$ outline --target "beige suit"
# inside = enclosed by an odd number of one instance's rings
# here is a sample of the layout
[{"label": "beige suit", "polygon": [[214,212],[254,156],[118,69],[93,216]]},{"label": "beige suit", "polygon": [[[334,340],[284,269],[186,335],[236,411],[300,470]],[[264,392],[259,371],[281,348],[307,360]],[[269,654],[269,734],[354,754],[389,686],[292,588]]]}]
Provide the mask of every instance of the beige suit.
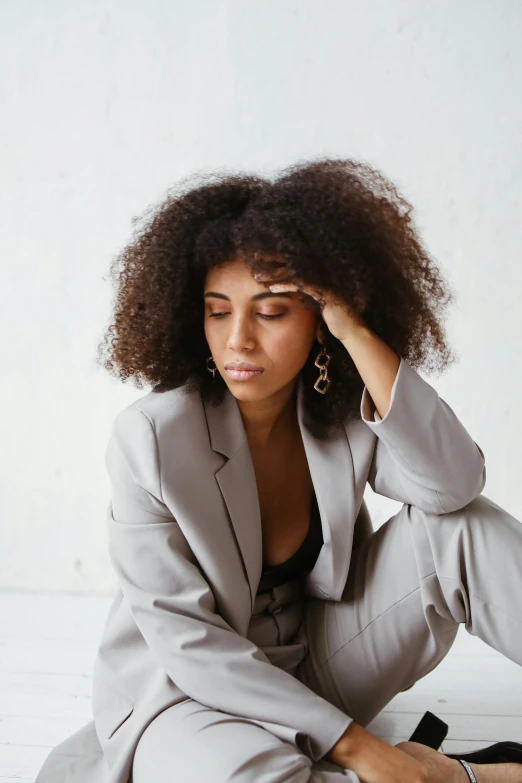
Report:
[{"label": "beige suit", "polygon": [[[288,672],[272,664],[260,647],[246,638],[262,567],[262,530],[254,469],[237,401],[228,390],[222,406],[203,405],[199,394],[184,395],[180,389],[162,393],[149,392],[116,415],[106,453],[106,464],[113,488],[107,515],[109,552],[119,583],[108,617],[93,671],[92,721],[52,750],[36,779],[37,783],[127,783],[137,742],[151,721],[168,708],[189,699],[224,713],[243,717],[299,748],[311,762],[321,759],[352,720],[344,710]],[[356,520],[364,527],[369,519],[363,497],[367,480],[374,491],[404,503],[404,513],[414,511],[425,519],[449,518],[480,495],[486,480],[484,455],[449,406],[403,358],[392,389],[391,406],[383,420],[374,420],[374,405],[365,387],[361,401],[361,418],[347,422],[327,442],[314,438],[307,424],[300,380],[297,392],[298,420],[320,511],[324,542],[315,565],[304,581],[307,594],[316,606],[342,606],[346,596]],[[414,539],[427,550],[428,536],[417,527]],[[323,666],[333,650],[319,654]]]}]

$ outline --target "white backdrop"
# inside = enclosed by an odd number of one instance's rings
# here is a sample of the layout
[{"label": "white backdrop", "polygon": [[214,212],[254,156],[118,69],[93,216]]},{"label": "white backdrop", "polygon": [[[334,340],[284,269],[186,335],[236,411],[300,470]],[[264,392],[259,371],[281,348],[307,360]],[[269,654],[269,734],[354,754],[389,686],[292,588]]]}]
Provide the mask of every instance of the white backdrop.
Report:
[{"label": "white backdrop", "polygon": [[[521,186],[522,3],[518,0],[325,0],[242,2],[238,0],[111,0],[3,2],[0,9],[2,226],[0,233],[2,362],[1,393],[0,589],[110,593],[116,584],[106,550],[105,514],[111,491],[103,457],[115,413],[146,391],[118,383],[95,365],[96,348],[110,316],[112,290],[106,278],[111,259],[132,236],[131,218],[164,198],[169,185],[192,172],[222,169],[269,175],[290,163],[329,155],[358,158],[381,169],[414,205],[420,234],[458,295],[446,325],[459,360],[440,377],[424,376],[450,405],[486,454],[487,483],[483,493],[522,520],[520,438],[522,434],[522,343]],[[367,488],[367,502],[376,527],[399,509],[399,504],[375,495]]]}]

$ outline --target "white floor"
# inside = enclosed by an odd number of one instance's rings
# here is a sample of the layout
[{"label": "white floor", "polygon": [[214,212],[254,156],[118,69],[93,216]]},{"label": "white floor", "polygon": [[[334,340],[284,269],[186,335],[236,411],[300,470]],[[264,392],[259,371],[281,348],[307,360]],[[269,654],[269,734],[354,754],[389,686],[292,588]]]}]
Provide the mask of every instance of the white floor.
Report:
[{"label": "white floor", "polygon": [[[91,719],[90,690],[92,665],[111,599],[0,592],[0,782],[10,780],[33,781],[50,748]],[[461,628],[454,646],[437,669],[415,684],[412,689],[397,696],[367,728],[381,738],[393,744],[408,739],[425,711],[429,709],[449,724],[448,737],[441,748],[445,753],[470,750],[503,740],[522,741],[522,667],[507,659]]]}]

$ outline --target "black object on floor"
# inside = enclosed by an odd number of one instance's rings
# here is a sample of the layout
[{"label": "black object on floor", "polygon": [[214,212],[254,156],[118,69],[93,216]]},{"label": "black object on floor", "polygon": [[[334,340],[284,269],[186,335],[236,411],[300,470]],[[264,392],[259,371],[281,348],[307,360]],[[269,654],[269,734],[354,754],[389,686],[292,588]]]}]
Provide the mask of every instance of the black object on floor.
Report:
[{"label": "black object on floor", "polygon": [[[472,752],[456,753],[450,753],[444,754],[450,758],[479,764],[506,763],[522,763],[522,744],[514,741],[503,741]],[[422,718],[408,741],[418,742],[438,751],[448,732],[448,724],[428,710]]]},{"label": "black object on floor", "polygon": [[522,764],[522,744],[511,741],[503,741],[481,749],[469,753],[449,754],[444,754],[450,758],[459,759],[480,764],[505,763],[518,763]]},{"label": "black object on floor", "polygon": [[447,735],[448,729],[448,724],[431,712],[427,710],[415,729],[409,740],[415,742],[425,745],[434,749],[437,751]]}]

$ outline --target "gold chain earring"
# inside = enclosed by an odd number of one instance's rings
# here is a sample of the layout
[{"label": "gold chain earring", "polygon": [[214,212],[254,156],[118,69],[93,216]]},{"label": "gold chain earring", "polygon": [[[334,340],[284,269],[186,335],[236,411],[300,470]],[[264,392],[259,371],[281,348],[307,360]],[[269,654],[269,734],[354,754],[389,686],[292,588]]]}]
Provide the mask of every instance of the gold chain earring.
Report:
[{"label": "gold chain earring", "polygon": [[[213,376],[213,380],[215,380],[215,375],[217,368],[213,359],[212,355],[210,356],[209,356],[207,360],[206,365],[208,371],[212,372]],[[214,366],[213,368],[209,366],[209,365],[210,360],[214,362]]]},{"label": "gold chain earring", "polygon": [[[322,394],[326,393],[331,383],[331,379],[328,376],[327,367],[330,361],[331,357],[322,344],[321,348],[314,362],[315,366],[320,367],[320,374],[314,385],[315,390]],[[320,357],[324,355],[325,359],[320,363]],[[321,383],[327,384],[323,388],[319,387]]]}]

